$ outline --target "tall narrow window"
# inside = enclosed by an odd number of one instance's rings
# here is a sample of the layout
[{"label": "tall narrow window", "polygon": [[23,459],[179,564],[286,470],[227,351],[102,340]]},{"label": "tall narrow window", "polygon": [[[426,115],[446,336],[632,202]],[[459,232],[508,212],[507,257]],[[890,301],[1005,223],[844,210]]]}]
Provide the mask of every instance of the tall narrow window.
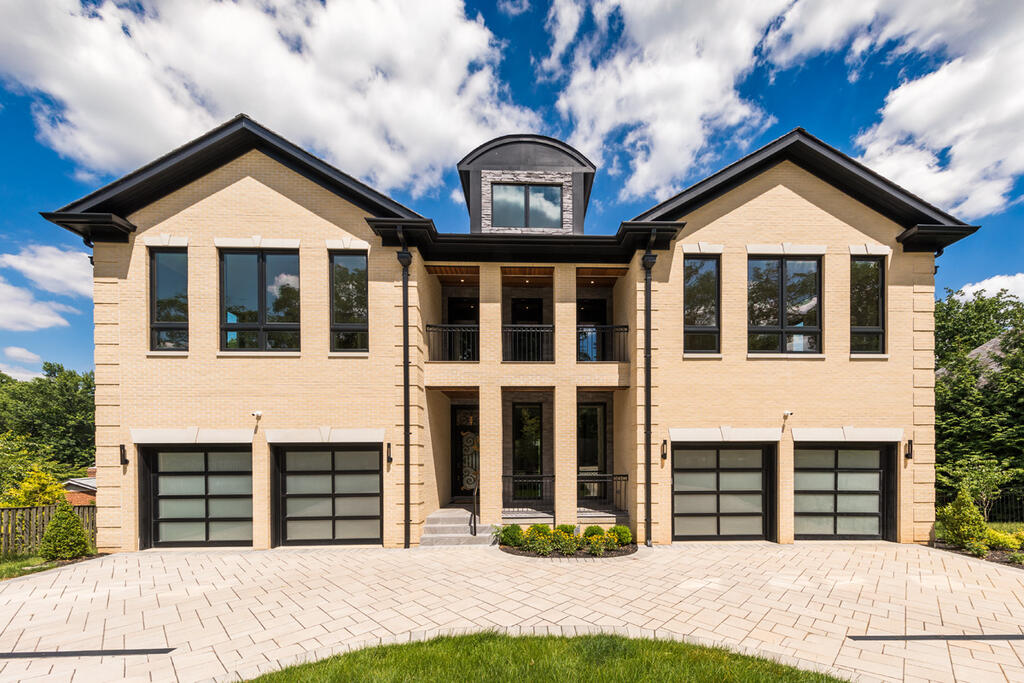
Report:
[{"label": "tall narrow window", "polygon": [[562,187],[558,185],[542,185],[500,184],[496,183],[491,185],[492,203],[492,227],[525,228],[562,228]]},{"label": "tall narrow window", "polygon": [[330,254],[331,268],[331,351],[368,351],[368,290],[367,253],[338,252]]},{"label": "tall narrow window", "polygon": [[188,349],[188,292],[187,253],[185,249],[154,249],[150,251],[151,349],[155,351],[172,350],[179,351]]},{"label": "tall narrow window", "polygon": [[517,404],[512,405],[513,418],[512,447],[512,465],[514,474],[530,474],[539,475],[542,471],[542,449],[541,445],[542,431],[542,404]]},{"label": "tall narrow window", "polygon": [[885,345],[884,323],[885,317],[884,257],[853,257],[851,261],[851,353],[884,353]]},{"label": "tall narrow window", "polygon": [[720,349],[720,284],[719,269],[720,263],[718,257],[685,257],[684,262],[684,352],[703,353],[717,353]]},{"label": "tall narrow window", "polygon": [[820,260],[816,258],[798,257],[753,257],[748,260],[748,351],[755,353],[821,353],[821,293]]},{"label": "tall narrow window", "polygon": [[579,403],[577,409],[577,448],[578,472],[601,473],[607,473],[605,446],[605,413],[606,405],[602,403]]},{"label": "tall narrow window", "polygon": [[299,257],[297,251],[221,251],[221,349],[227,350],[297,351],[300,347],[299,310]]}]

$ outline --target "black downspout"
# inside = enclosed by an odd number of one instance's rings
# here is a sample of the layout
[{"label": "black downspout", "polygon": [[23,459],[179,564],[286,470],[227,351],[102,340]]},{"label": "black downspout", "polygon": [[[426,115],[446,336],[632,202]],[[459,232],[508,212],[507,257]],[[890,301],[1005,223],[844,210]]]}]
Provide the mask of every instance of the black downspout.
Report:
[{"label": "black downspout", "polygon": [[402,243],[402,248],[397,254],[398,260],[402,267],[403,356],[403,398],[404,446],[404,548],[410,548],[410,537],[411,515],[410,497],[411,493],[410,480],[411,469],[410,464],[411,421],[410,416],[410,374],[409,341],[408,287],[409,279],[409,267],[412,261],[412,256],[405,243],[404,234],[399,226],[398,235]]},{"label": "black downspout", "polygon": [[648,547],[652,545],[651,534],[652,516],[651,501],[652,491],[651,478],[652,474],[651,447],[652,430],[651,425],[651,393],[652,389],[651,376],[651,333],[652,329],[651,318],[651,307],[652,269],[658,257],[650,251],[656,234],[652,229],[651,237],[641,262],[645,272],[645,309],[644,364],[645,380],[644,391],[645,441],[644,445],[645,459],[645,542]]}]

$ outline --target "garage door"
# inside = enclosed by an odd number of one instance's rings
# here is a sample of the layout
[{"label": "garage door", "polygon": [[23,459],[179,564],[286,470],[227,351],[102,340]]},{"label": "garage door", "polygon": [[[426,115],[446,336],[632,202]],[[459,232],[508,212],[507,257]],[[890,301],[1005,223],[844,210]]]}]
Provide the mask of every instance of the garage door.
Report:
[{"label": "garage door", "polygon": [[762,539],[768,537],[768,486],[771,449],[759,447],[697,448],[676,446],[673,451],[673,538],[679,540],[714,539]]},{"label": "garage door", "polygon": [[279,455],[280,475],[280,496],[281,542],[288,544],[339,543],[380,543],[382,539],[381,512],[381,451],[379,447],[347,447],[328,450],[285,450]]},{"label": "garage door", "polygon": [[889,450],[879,447],[798,447],[794,451],[794,489],[795,534],[797,538],[814,539],[843,538],[881,538],[885,532],[886,494],[885,455]]},{"label": "garage door", "polygon": [[153,505],[151,514],[154,545],[173,546],[212,545],[252,545],[252,460],[250,451],[161,451],[151,454],[151,466]]}]

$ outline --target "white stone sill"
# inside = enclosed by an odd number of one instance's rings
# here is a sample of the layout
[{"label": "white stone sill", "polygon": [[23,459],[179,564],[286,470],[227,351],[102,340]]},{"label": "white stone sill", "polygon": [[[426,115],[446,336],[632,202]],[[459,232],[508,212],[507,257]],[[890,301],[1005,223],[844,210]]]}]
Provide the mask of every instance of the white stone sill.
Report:
[{"label": "white stone sill", "polygon": [[217,358],[299,358],[302,352],[279,352],[257,351],[219,351],[216,355]]},{"label": "white stone sill", "polygon": [[803,360],[810,361],[814,360],[819,361],[826,359],[826,354],[791,353],[747,353],[747,360]]},{"label": "white stone sill", "polygon": [[681,357],[685,360],[723,360],[723,354],[719,353],[683,353]]},{"label": "white stone sill", "polygon": [[369,352],[364,352],[356,351],[354,352],[329,352],[327,355],[328,358],[353,358],[364,359],[369,358]]},{"label": "white stone sill", "polygon": [[889,360],[889,354],[856,354],[850,353],[850,360],[859,361],[885,361]]},{"label": "white stone sill", "polygon": [[146,357],[153,358],[186,358],[190,355],[188,351],[150,351],[146,353]]}]

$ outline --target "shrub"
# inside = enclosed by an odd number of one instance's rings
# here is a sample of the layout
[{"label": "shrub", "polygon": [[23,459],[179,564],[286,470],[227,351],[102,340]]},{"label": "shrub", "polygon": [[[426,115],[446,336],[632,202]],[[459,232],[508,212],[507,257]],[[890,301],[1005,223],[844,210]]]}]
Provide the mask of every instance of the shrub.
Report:
[{"label": "shrub", "polygon": [[532,532],[545,535],[550,538],[552,531],[548,525],[544,524],[534,524],[529,527],[528,533]]},{"label": "shrub", "polygon": [[620,525],[614,525],[608,532],[616,537],[620,546],[631,544],[633,539],[631,531],[628,526]]},{"label": "shrub", "polygon": [[588,538],[600,535],[604,535],[604,530],[600,526],[596,525],[592,525],[587,527],[583,533],[583,538]]},{"label": "shrub", "polygon": [[552,544],[554,549],[564,556],[571,556],[575,554],[582,543],[582,539],[574,533],[567,533],[560,527],[554,531],[552,538]]},{"label": "shrub", "polygon": [[576,529],[575,525],[567,524],[563,524],[556,527],[556,531],[560,531],[571,536],[576,534]]},{"label": "shrub", "polygon": [[78,558],[90,554],[91,548],[90,543],[80,519],[74,512],[65,499],[58,502],[56,512],[48,524],[41,541],[38,554],[45,560],[66,560]]},{"label": "shrub", "polygon": [[1008,559],[1011,563],[1020,565],[1024,565],[1024,553],[1018,552],[1014,552],[1009,555]]},{"label": "shrub", "polygon": [[[600,557],[604,554],[606,547],[606,537],[602,530],[595,534],[585,535],[583,540],[589,553],[594,556]],[[587,529],[588,533],[591,529],[600,527],[592,526]]]},{"label": "shrub", "polygon": [[551,530],[545,525],[532,525],[526,533],[522,547],[539,555],[544,556],[549,556],[553,549]]},{"label": "shrub", "polygon": [[619,548],[621,544],[620,544],[618,536],[609,529],[603,535],[605,542],[605,550],[615,550]]},{"label": "shrub", "polygon": [[937,519],[943,526],[946,541],[954,545],[968,550],[968,544],[983,545],[987,534],[988,528],[981,513],[969,495],[965,490],[961,490],[954,501],[939,508],[936,512]]},{"label": "shrub", "polygon": [[970,540],[962,547],[970,554],[979,558],[984,558],[988,555],[989,551],[988,547],[983,542],[975,540]]},{"label": "shrub", "polygon": [[17,487],[10,488],[3,493],[2,504],[8,507],[29,507],[55,504],[65,499],[64,489],[54,476],[37,468],[33,467]]},{"label": "shrub", "polygon": [[1021,548],[1021,541],[1017,536],[990,528],[986,532],[984,543],[991,549],[1015,551]]},{"label": "shrub", "polygon": [[500,528],[499,533],[499,543],[511,547],[519,547],[523,544],[524,536],[522,529],[518,524],[511,524]]}]

